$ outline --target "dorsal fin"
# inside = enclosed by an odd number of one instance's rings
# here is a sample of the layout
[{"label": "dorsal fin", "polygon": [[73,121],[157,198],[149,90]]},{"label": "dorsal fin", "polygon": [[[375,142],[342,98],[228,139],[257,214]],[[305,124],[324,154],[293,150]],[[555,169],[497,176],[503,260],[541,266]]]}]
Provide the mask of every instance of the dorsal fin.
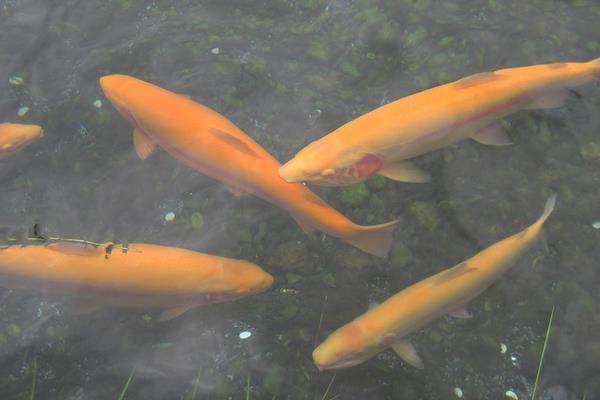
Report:
[{"label": "dorsal fin", "polygon": [[437,285],[445,283],[453,279],[455,279],[465,274],[475,271],[477,269],[470,266],[465,262],[457,265],[451,268],[446,270],[439,273],[433,277],[432,283]]},{"label": "dorsal fin", "polygon": [[245,143],[239,139],[229,133],[223,131],[217,128],[212,127],[208,129],[210,132],[221,140],[236,148],[238,150],[248,155],[252,156],[256,158],[260,158],[262,157],[253,150]]},{"label": "dorsal fin", "polygon": [[468,76],[457,81],[453,84],[454,88],[459,89],[463,89],[491,82],[502,79],[504,79],[504,76],[493,72],[483,72]]},{"label": "dorsal fin", "polygon": [[58,242],[56,243],[51,243],[47,245],[47,249],[51,250],[66,254],[74,255],[87,256],[91,256],[102,255],[106,253],[104,247],[95,247],[92,245],[75,243],[63,242]]}]

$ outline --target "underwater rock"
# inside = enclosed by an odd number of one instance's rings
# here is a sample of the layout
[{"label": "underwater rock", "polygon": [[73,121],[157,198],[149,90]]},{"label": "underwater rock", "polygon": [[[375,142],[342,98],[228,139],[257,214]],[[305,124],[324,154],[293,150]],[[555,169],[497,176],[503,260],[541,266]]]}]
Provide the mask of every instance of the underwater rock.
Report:
[{"label": "underwater rock", "polygon": [[357,207],[366,204],[369,199],[370,193],[366,186],[362,181],[360,183],[353,185],[345,187],[342,191],[340,196],[340,200],[344,206],[349,207]]},{"label": "underwater rock", "polygon": [[420,201],[416,201],[409,206],[409,213],[424,227],[431,232],[435,231],[438,227],[440,222],[439,214],[436,206],[432,203]]},{"label": "underwater rock", "polygon": [[391,253],[391,266],[398,268],[402,268],[410,264],[413,259],[413,255],[410,249],[404,243],[396,242],[393,246]]},{"label": "underwater rock", "polygon": [[372,258],[363,252],[353,249],[350,250],[344,249],[341,251],[337,251],[334,255],[333,259],[334,265],[338,266],[342,268],[347,268],[357,270],[372,266],[373,264]]},{"label": "underwater rock", "polygon": [[268,265],[279,267],[286,271],[297,270],[305,270],[311,263],[309,251],[302,242],[293,240],[280,244],[269,257],[267,261]]}]

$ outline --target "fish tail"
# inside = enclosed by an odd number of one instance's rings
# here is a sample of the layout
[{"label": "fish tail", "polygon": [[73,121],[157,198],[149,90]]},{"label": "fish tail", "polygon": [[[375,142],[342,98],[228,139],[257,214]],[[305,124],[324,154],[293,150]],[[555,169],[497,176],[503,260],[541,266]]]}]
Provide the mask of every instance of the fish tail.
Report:
[{"label": "fish tail", "polygon": [[368,226],[358,226],[358,233],[351,238],[344,238],[344,240],[356,247],[370,254],[380,257],[387,257],[392,245],[393,237],[393,232],[399,221],[395,220],[384,224]]},{"label": "fish tail", "polygon": [[544,210],[542,214],[536,223],[537,224],[543,224],[550,215],[554,209],[556,202],[557,197],[556,193],[552,193],[547,200],[545,206]]}]

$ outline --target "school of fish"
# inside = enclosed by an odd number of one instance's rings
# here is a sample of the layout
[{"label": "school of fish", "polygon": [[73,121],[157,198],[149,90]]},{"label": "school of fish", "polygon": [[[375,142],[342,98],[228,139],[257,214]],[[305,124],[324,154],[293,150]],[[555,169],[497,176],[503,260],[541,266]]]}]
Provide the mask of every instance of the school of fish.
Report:
[{"label": "school of fish", "polygon": [[[561,107],[572,88],[600,78],[600,58],[589,62],[544,64],[479,73],[399,99],[360,116],[310,144],[283,165],[227,118],[190,98],[127,75],[109,75],[99,78],[100,87],[114,107],[133,127],[133,146],[140,159],[147,159],[158,146],[185,165],[221,182],[236,196],[252,194],[287,211],[305,233],[318,230],[338,238],[372,255],[386,257],[390,251],[397,220],[370,226],[357,225],[330,206],[305,186],[304,182],[332,186],[344,186],[362,181],[375,174],[405,182],[429,182],[430,175],[414,166],[410,159],[468,138],[483,144],[502,146],[513,143],[498,123],[500,119],[521,109],[539,109]],[[0,247],[0,286],[74,298],[92,310],[103,305],[161,309],[159,320],[164,321],[178,317],[193,307],[236,299],[267,290],[273,283],[273,276],[251,262],[205,254],[186,249],[141,243],[120,244],[37,237],[22,243],[10,243]],[[542,216],[527,228],[490,246],[462,263],[409,286],[332,333],[313,351],[313,360],[319,370],[343,368],[362,363],[390,347],[408,364],[422,369],[425,364],[408,339],[409,335],[444,315],[468,319],[467,304],[490,286],[520,258],[538,239],[544,223],[556,205],[556,194],[548,198]],[[15,153],[44,135],[41,126],[0,122],[0,160]]]}]

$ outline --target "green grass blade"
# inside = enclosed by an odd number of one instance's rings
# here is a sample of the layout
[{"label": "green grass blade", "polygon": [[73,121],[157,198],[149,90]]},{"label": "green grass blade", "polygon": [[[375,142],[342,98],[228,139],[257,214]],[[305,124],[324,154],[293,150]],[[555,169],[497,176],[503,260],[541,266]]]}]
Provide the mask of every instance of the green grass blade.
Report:
[{"label": "green grass blade", "polygon": [[322,397],[321,400],[325,400],[328,394],[333,383],[337,373],[334,373],[325,392]]},{"label": "green grass blade", "polygon": [[531,400],[535,400],[535,396],[536,394],[543,363],[544,358],[550,334],[553,318],[554,310],[553,306],[549,320],[545,338],[540,358],[533,390]]},{"label": "green grass blade", "polygon": [[201,372],[201,370],[199,370],[195,380],[192,392],[190,398],[190,400],[195,400],[196,395],[199,384]]},{"label": "green grass blade", "polygon": [[118,400],[122,400],[124,399],[129,386],[132,381],[135,374],[135,367],[132,369],[128,379],[124,386],[120,395],[118,398]]},{"label": "green grass blade", "polygon": [[34,353],[33,363],[33,367],[32,382],[30,392],[30,400],[34,400],[35,396],[36,383],[37,369],[37,358],[35,354]]},{"label": "green grass blade", "polygon": [[248,372],[247,378],[247,382],[245,392],[246,390],[246,400],[250,400],[250,375]]}]

